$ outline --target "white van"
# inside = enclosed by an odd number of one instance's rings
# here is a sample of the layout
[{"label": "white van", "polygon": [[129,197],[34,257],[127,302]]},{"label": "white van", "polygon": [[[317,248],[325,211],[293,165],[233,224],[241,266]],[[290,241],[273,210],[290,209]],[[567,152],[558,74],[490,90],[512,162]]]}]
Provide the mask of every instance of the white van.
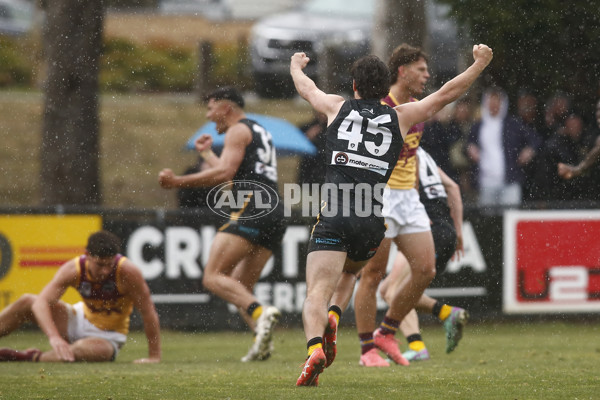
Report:
[{"label": "white van", "polygon": [[34,4],[31,2],[23,0],[0,0],[0,35],[20,36],[26,33],[31,29],[33,20],[34,10]]}]

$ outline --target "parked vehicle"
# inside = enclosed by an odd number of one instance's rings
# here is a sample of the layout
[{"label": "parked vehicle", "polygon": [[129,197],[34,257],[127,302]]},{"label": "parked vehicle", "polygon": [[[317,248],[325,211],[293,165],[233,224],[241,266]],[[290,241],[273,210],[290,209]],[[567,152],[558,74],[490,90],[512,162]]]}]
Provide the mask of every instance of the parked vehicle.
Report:
[{"label": "parked vehicle", "polygon": [[23,35],[31,29],[33,18],[33,3],[21,0],[0,0],[0,34],[4,35],[17,36]]},{"label": "parked vehicle", "polygon": [[[335,47],[337,55],[340,59],[339,64],[347,67],[352,62],[369,52],[373,15],[375,11],[375,0],[310,0],[296,10],[267,17],[258,21],[253,27],[250,40],[251,72],[255,81],[255,89],[260,96],[275,97],[293,93],[293,86],[289,73],[289,63],[291,55],[298,51],[303,51],[310,57],[311,61],[305,70],[307,75],[318,81],[317,63],[325,48],[329,46]],[[348,75],[346,71],[342,71],[336,75],[335,85],[341,85],[347,81]]]},{"label": "parked vehicle", "polygon": [[[263,97],[273,97],[290,96],[295,93],[289,73],[289,63],[291,55],[298,51],[303,51],[310,57],[311,61],[305,70],[306,74],[318,83],[323,69],[318,66],[323,60],[324,48],[334,49],[326,54],[331,54],[340,70],[335,70],[328,77],[328,83],[337,91],[347,90],[350,86],[348,69],[352,62],[371,51],[372,33],[377,0],[308,0],[304,5],[293,11],[268,16],[256,22],[252,30],[249,45],[251,73],[254,79],[256,92]],[[446,17],[448,6],[438,4],[433,0],[426,0],[426,9],[428,50],[431,51],[429,64],[433,74],[432,85],[436,86],[455,75],[460,52],[456,26],[452,20]]]}]

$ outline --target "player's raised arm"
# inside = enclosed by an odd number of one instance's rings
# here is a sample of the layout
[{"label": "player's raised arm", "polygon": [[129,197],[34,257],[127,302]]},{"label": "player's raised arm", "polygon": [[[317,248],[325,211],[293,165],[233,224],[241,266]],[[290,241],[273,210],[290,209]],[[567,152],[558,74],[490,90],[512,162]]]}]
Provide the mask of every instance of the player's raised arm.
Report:
[{"label": "player's raised arm", "polygon": [[303,70],[308,64],[310,60],[305,53],[300,52],[295,54],[291,57],[290,68],[290,73],[294,82],[298,94],[310,103],[313,108],[317,111],[327,115],[329,123],[333,120],[339,111],[344,101],[343,97],[331,94],[327,94],[318,88],[313,80],[306,75]]},{"label": "player's raised arm", "polygon": [[411,126],[429,119],[446,105],[454,101],[466,92],[491,61],[493,57],[493,53],[491,48],[484,44],[473,45],[473,53],[474,61],[472,65],[462,73],[446,83],[437,91],[431,94],[418,102],[405,103],[396,107],[398,114],[402,132],[406,133]]}]

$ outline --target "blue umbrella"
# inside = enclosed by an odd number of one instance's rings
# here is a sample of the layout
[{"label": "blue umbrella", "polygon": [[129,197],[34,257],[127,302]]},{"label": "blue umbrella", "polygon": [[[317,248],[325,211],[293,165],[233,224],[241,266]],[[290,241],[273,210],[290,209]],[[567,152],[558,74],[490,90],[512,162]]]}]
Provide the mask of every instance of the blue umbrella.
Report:
[{"label": "blue umbrella", "polygon": [[[255,121],[264,127],[271,134],[276,151],[278,156],[283,155],[303,155],[305,154],[314,155],[317,151],[315,147],[306,137],[301,130],[294,125],[283,119],[260,114],[246,113],[247,118]],[[216,124],[212,121],[202,126],[188,141],[186,145],[186,149],[193,150],[195,140],[202,134],[210,134],[213,138],[213,147],[218,148],[223,147],[224,143],[224,135],[219,135],[216,130]]]}]

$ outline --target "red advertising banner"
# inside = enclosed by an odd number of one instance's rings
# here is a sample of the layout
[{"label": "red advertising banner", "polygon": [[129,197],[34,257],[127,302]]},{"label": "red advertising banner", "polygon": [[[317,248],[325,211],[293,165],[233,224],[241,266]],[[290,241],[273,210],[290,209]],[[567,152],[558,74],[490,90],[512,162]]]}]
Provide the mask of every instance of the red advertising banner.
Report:
[{"label": "red advertising banner", "polygon": [[504,280],[503,308],[506,313],[534,313],[595,312],[600,311],[600,212],[594,211],[507,211],[504,215]]}]

